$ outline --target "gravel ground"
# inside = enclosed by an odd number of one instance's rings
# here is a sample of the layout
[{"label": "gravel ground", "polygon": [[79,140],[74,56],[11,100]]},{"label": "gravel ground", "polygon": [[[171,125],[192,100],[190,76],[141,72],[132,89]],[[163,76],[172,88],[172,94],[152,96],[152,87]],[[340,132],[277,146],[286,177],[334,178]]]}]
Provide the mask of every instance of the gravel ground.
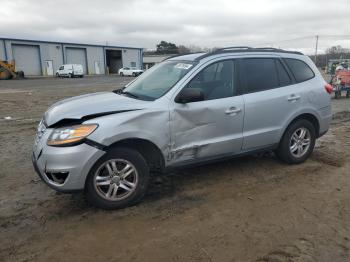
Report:
[{"label": "gravel ground", "polygon": [[[154,177],[145,200],[137,206],[117,211],[101,211],[88,205],[82,194],[58,194],[42,183],[33,170],[30,157],[36,126],[44,111],[54,102],[63,98],[91,92],[111,90],[125,85],[132,78],[111,77],[88,77],[81,79],[35,79],[4,81],[0,83],[0,261],[198,261],[350,261],[350,129],[350,99],[333,100],[334,117],[330,131],[318,141],[312,157],[302,165],[291,166],[281,163],[271,154],[240,158],[190,169],[186,169],[162,176]],[[7,116],[11,116],[12,120],[3,120]]]}]

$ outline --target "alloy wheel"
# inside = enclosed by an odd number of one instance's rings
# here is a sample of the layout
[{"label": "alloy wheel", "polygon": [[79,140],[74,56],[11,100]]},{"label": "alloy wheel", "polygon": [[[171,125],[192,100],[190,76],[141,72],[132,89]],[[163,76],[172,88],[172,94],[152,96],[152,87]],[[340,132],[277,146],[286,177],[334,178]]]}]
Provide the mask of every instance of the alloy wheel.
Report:
[{"label": "alloy wheel", "polygon": [[130,162],[124,159],[112,159],[105,162],[99,167],[95,173],[94,178],[94,185],[97,193],[102,197],[107,200],[112,201],[116,201],[127,198],[129,196],[134,192],[137,186],[138,180],[138,173],[134,165]]},{"label": "alloy wheel", "polygon": [[311,142],[311,137],[310,132],[307,128],[303,127],[299,127],[301,128],[296,129],[292,135],[290,139],[290,144],[289,148],[292,155],[297,158],[300,158],[306,154],[310,146]]}]

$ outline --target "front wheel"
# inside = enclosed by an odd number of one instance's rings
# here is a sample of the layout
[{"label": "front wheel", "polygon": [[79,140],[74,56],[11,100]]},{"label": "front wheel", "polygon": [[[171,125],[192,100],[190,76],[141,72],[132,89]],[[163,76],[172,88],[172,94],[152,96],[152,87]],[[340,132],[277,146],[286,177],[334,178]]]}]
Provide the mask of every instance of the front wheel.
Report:
[{"label": "front wheel", "polygon": [[316,139],[316,133],[314,125],[309,121],[305,119],[300,119],[291,124],[287,129],[281,140],[278,148],[276,151],[277,156],[283,161],[289,164],[298,164],[304,162],[311,154],[314,148]]},{"label": "front wheel", "polygon": [[96,162],[92,169],[91,169],[86,181],[85,191],[88,201],[93,205],[99,208],[106,209],[118,209],[133,205],[140,201],[143,197],[147,189],[149,177],[149,169],[145,160],[141,154],[133,149],[123,148],[116,148],[118,149],[113,149]]},{"label": "front wheel", "polygon": [[123,78],[124,75],[121,71],[120,76],[122,76]]}]

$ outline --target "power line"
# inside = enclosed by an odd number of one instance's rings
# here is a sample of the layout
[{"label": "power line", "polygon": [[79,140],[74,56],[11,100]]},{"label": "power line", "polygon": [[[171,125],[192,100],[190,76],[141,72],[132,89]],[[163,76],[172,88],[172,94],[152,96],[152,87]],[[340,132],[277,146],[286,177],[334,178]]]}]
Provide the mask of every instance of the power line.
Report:
[{"label": "power line", "polygon": [[[291,42],[300,40],[311,39],[315,38],[315,35],[308,35],[310,36],[306,36],[294,38],[281,40],[274,41],[263,43],[259,43],[256,45],[274,45],[280,43]],[[318,35],[319,38],[338,38],[339,40],[343,40],[350,39],[350,35]]]},{"label": "power line", "polygon": [[295,41],[299,40],[310,39],[316,37],[314,36],[306,36],[302,37],[294,38],[290,39],[286,39],[272,42],[261,43],[257,45],[264,45],[273,44],[287,42]]}]

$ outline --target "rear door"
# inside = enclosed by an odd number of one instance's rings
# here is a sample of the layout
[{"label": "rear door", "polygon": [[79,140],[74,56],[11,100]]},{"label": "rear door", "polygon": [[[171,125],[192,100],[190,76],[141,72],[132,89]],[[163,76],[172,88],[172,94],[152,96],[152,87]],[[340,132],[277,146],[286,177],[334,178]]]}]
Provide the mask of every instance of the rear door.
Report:
[{"label": "rear door", "polygon": [[256,57],[252,58],[240,59],[240,78],[242,82],[242,88],[240,91],[243,96],[245,107],[245,113],[243,135],[244,136],[243,147],[244,151],[257,149],[275,145],[279,142],[286,119],[289,119],[292,114],[297,110],[301,103],[302,89],[299,85],[296,85],[290,73],[283,60],[277,57]]}]

